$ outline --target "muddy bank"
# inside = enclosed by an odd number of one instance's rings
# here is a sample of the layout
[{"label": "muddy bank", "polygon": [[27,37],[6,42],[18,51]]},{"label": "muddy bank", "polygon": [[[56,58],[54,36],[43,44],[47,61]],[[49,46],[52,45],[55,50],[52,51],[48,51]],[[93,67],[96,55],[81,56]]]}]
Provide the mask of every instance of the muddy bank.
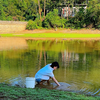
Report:
[{"label": "muddy bank", "polygon": [[100,41],[100,37],[96,38],[24,38],[27,40],[45,40],[43,41],[47,40],[60,41],[71,41],[75,40],[78,41],[76,40],[85,41]]},{"label": "muddy bank", "polygon": [[13,50],[18,49],[20,49],[27,48],[27,44],[25,39],[23,38],[17,38],[5,37],[6,38],[0,37],[0,51],[3,50],[8,50],[15,49]]},{"label": "muddy bank", "polygon": [[[38,34],[39,33],[43,34],[41,33],[48,33],[46,34],[51,33],[52,36],[52,33],[55,33],[60,34],[58,33],[65,34],[70,33],[70,34],[74,33],[75,34],[91,34],[89,35],[94,34],[100,34],[100,30],[94,29],[82,29],[78,30],[72,29],[56,29],[58,30],[52,29],[41,29],[27,30],[26,29],[27,22],[13,21],[0,21],[0,34],[4,34],[11,33],[21,35],[30,33],[28,34],[32,34],[37,33]],[[100,40],[100,37],[96,38],[25,38],[26,40],[30,39],[35,40],[57,40],[55,41],[60,40],[84,40],[82,41],[86,40],[90,40],[88,41],[95,40]]]},{"label": "muddy bank", "polygon": [[100,34],[100,30],[95,30],[97,29],[93,30],[95,29],[79,29],[81,30],[72,29],[74,30],[70,29],[56,29],[58,30],[50,29],[36,29],[32,30],[24,30],[20,32],[17,33],[21,34],[19,33],[25,33],[23,34],[28,33],[32,33],[30,34],[35,33],[73,33],[86,34]]},{"label": "muddy bank", "polygon": [[[26,30],[19,32],[16,33],[19,34],[27,34],[27,33],[31,34],[38,33],[36,34],[41,33],[41,34],[44,33],[48,33],[46,34],[51,33],[52,36],[52,33],[56,33],[59,34],[60,33],[65,34],[69,33],[72,34],[70,33],[79,34],[91,34],[89,35],[94,34],[100,34],[100,30],[86,29],[75,30],[67,29],[57,29],[56,31],[53,29],[44,29],[38,30],[40,29],[37,29],[33,30]],[[100,37],[96,38],[26,38],[27,41],[27,39],[38,40],[83,40],[81,41],[87,40],[91,41],[92,40],[100,40]]]}]

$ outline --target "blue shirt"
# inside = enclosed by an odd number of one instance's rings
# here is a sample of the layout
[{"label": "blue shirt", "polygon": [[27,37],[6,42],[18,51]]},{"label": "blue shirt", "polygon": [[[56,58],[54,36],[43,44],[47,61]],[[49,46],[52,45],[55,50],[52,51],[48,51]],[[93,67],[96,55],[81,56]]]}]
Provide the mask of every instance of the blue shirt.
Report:
[{"label": "blue shirt", "polygon": [[53,70],[54,70],[50,65],[52,64],[49,64],[47,65],[38,71],[35,75],[35,79],[36,79],[49,80],[50,76],[52,79],[54,77]]}]

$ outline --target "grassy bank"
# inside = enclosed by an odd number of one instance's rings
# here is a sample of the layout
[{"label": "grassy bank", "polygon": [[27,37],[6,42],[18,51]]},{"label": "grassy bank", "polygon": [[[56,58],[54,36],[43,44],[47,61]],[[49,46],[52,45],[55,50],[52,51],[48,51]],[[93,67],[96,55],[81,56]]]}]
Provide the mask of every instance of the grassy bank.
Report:
[{"label": "grassy bank", "polygon": [[85,34],[71,33],[72,34],[68,33],[67,34],[65,33],[35,33],[33,34],[0,34],[1,37],[26,37],[39,38],[100,38],[100,34]]},{"label": "grassy bank", "polygon": [[37,88],[33,89],[23,88],[11,86],[9,86],[5,84],[0,84],[0,100],[2,99],[5,100],[100,100],[100,97],[95,97],[82,95],[75,93],[65,91],[51,90],[46,89],[42,88],[43,89]]}]

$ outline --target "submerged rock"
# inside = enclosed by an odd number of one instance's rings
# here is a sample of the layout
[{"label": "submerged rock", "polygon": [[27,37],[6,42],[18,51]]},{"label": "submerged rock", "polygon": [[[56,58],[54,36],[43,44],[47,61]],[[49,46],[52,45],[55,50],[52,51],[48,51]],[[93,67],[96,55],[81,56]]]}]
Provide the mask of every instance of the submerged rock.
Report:
[{"label": "submerged rock", "polygon": [[57,86],[57,84],[55,83],[50,83],[52,84],[54,89],[61,90],[70,90],[71,85],[67,83],[61,82],[58,83],[62,86]]}]

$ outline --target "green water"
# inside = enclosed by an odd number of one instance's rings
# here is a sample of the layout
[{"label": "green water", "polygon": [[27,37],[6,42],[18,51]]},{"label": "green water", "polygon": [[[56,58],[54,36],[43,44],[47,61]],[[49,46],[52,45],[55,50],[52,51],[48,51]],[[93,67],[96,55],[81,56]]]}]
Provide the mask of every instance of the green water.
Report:
[{"label": "green water", "polygon": [[[65,40],[59,41],[50,41],[48,40],[44,41],[40,40],[36,41],[31,40],[27,40],[27,48],[15,49],[5,49],[0,51],[0,83],[4,83],[13,84],[14,86],[15,82],[17,84],[20,79],[20,82],[18,83],[24,83],[24,81],[25,77],[29,76],[30,77],[34,77],[35,73],[41,68],[46,65],[46,64],[51,63],[54,61],[58,61],[60,66],[60,67],[58,70],[54,71],[54,74],[57,80],[63,84],[61,88],[57,88],[60,90],[69,90],[77,92],[84,93],[90,95],[99,95],[100,97],[100,41],[63,41]],[[66,83],[70,85],[70,87],[68,87],[67,88]]]}]

